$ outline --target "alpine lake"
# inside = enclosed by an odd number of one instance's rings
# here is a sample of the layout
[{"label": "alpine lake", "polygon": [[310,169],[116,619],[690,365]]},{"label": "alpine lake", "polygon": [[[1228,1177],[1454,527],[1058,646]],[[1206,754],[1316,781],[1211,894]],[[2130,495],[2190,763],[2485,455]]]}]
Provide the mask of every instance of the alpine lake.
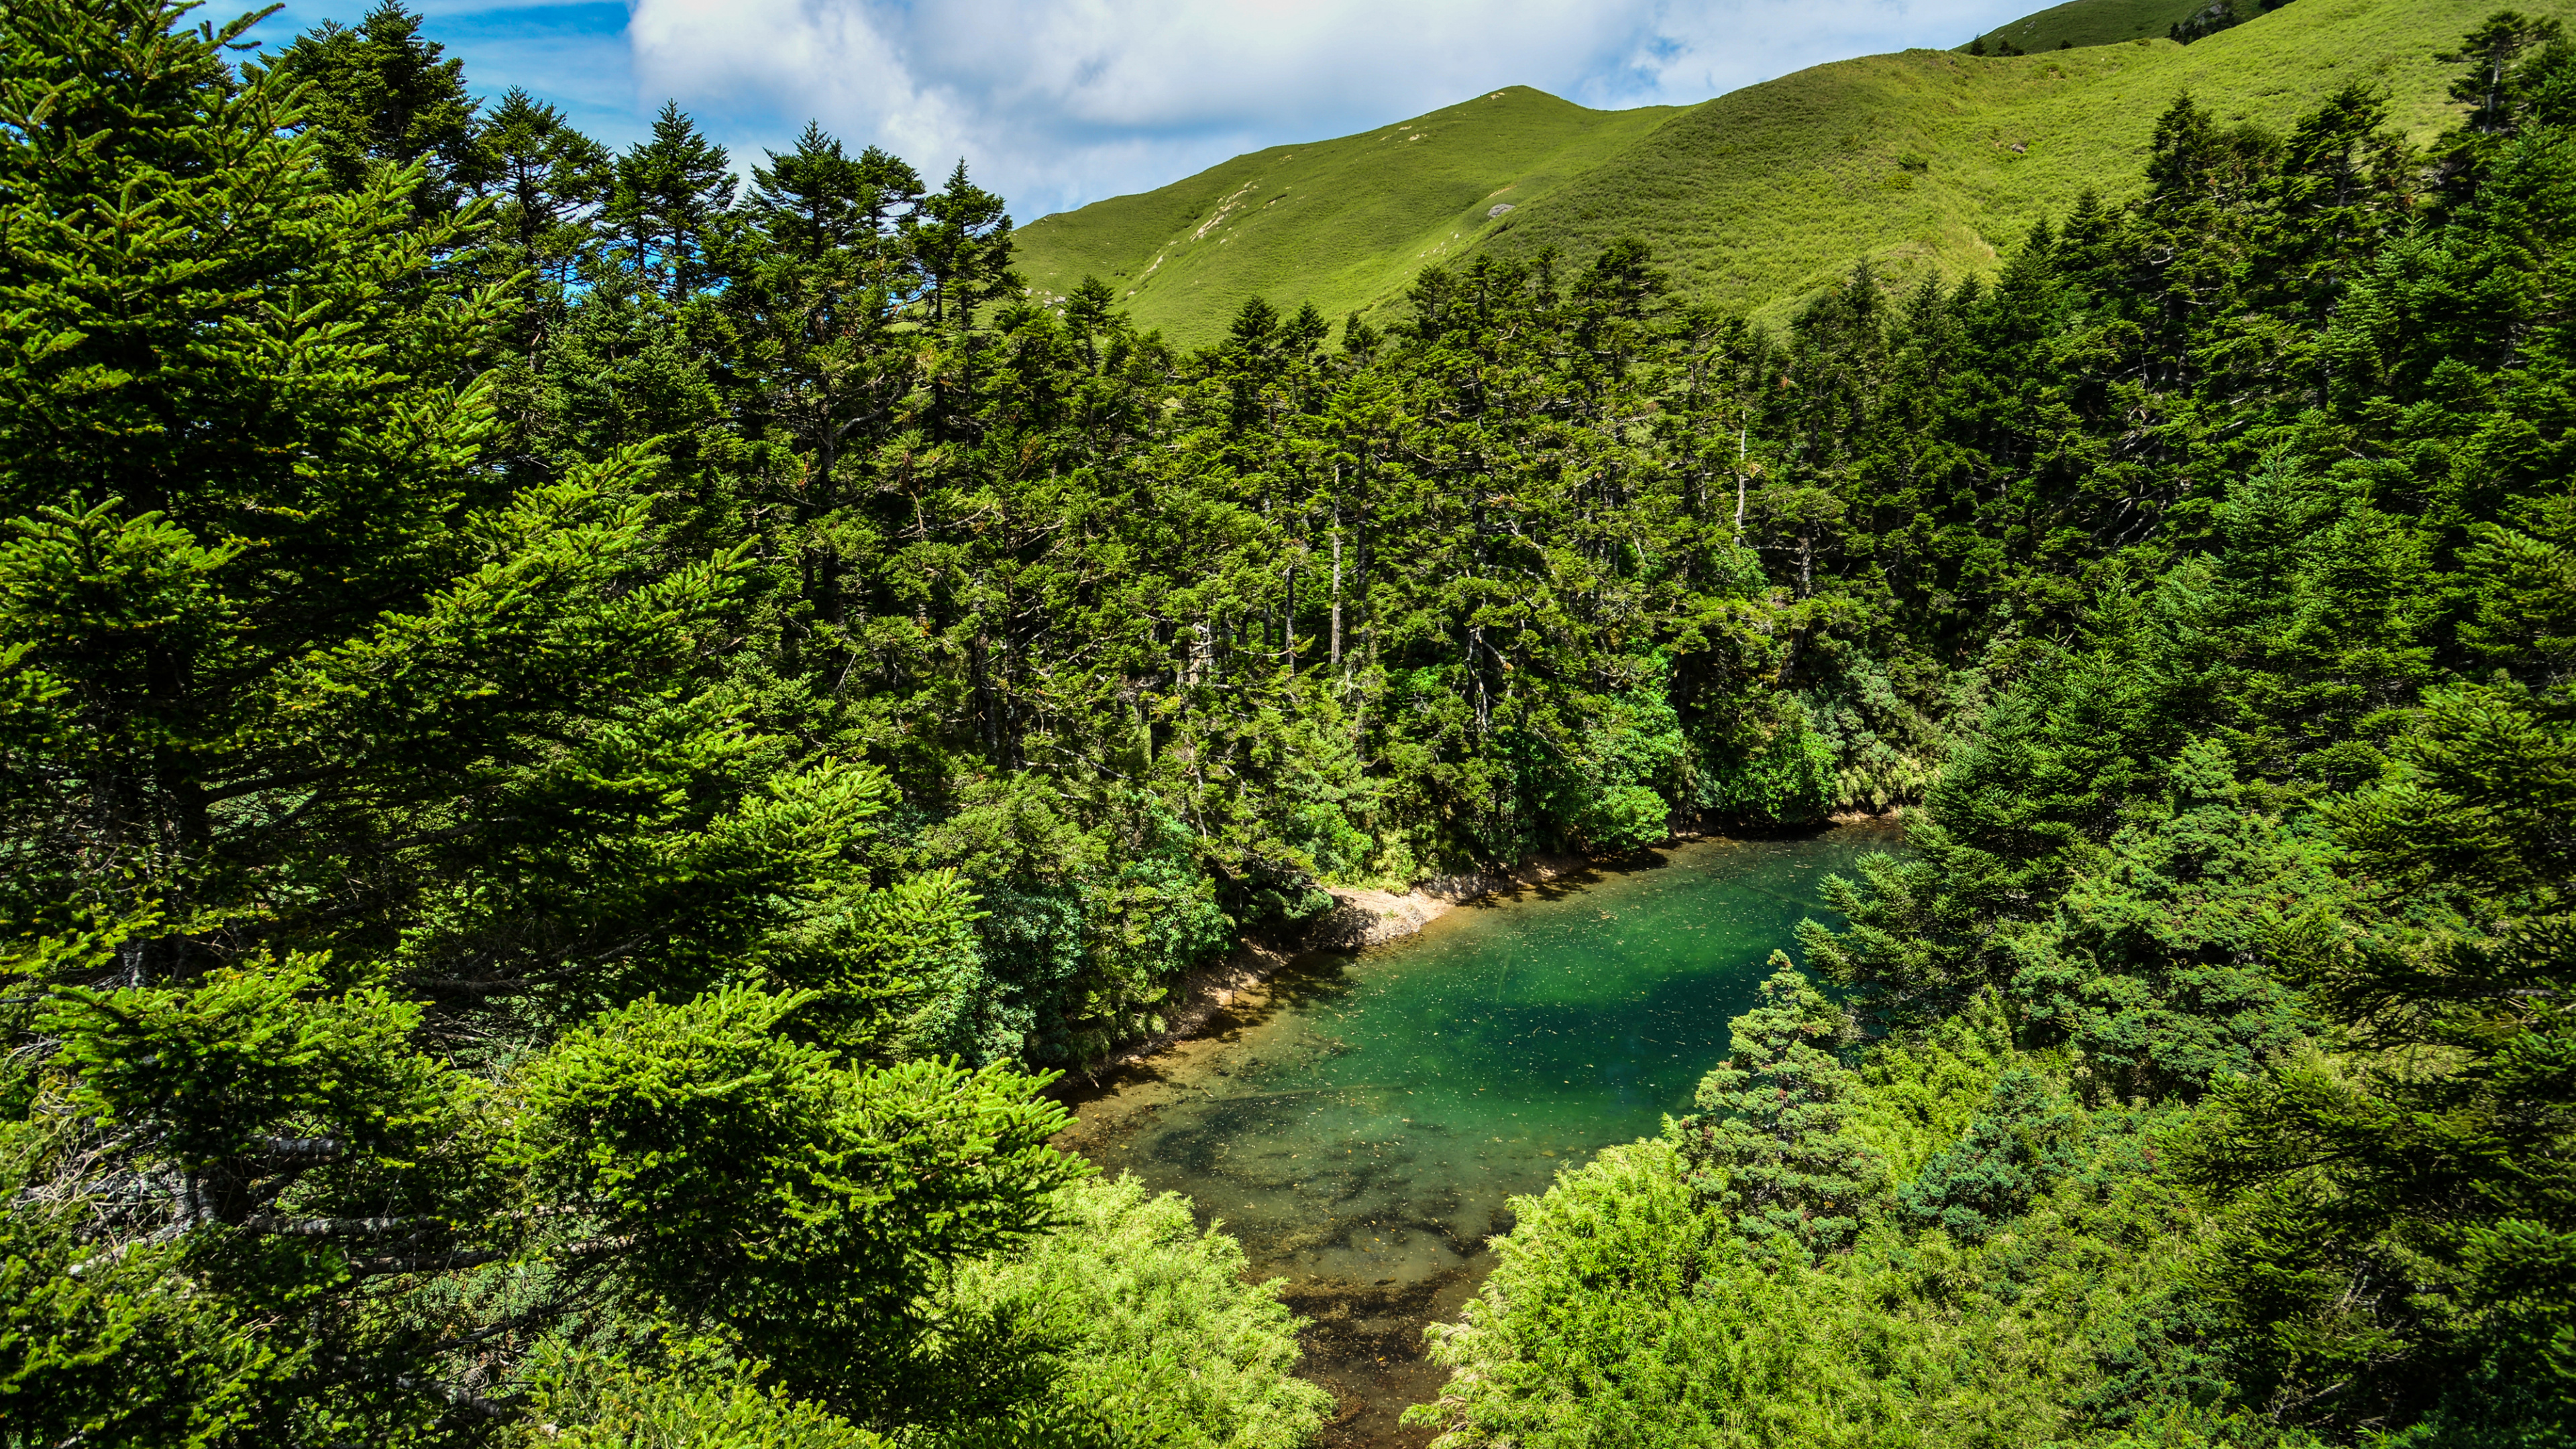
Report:
[{"label": "alpine lake", "polygon": [[1425,1358],[1424,1325],[1456,1316],[1495,1261],[1487,1240],[1512,1226],[1511,1197],[1537,1193],[1598,1149],[1657,1134],[1666,1115],[1687,1112],[1697,1080],[1727,1053],[1729,1020],[1755,1004],[1771,951],[1791,948],[1802,917],[1839,925],[1820,884],[1870,852],[1902,850],[1895,827],[1859,823],[1790,838],[1692,842],[1448,910],[1415,935],[1365,951],[1309,953],[1235,1001],[1206,1031],[1142,1062],[1059,1088],[1079,1119],[1058,1141],[1101,1167],[1193,1198],[1203,1224],[1218,1224],[1242,1241],[1254,1280],[1283,1279],[1282,1300],[1310,1325],[1301,1372],[1336,1392],[1342,1409],[1322,1442],[1337,1448],[1425,1444],[1432,1431],[1398,1426],[1402,1409],[1435,1396],[1446,1373]]}]

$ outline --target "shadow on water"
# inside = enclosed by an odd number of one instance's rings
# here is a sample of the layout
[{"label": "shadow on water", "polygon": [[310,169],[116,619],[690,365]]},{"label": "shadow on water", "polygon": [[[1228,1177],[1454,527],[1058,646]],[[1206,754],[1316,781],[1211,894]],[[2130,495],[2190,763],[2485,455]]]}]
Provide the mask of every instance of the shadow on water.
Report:
[{"label": "shadow on water", "polygon": [[1770,951],[1790,946],[1799,918],[1835,919],[1817,888],[1824,877],[1900,840],[1891,828],[1858,826],[1798,838],[1695,843],[1448,912],[1415,937],[1360,953],[1316,953],[1296,961],[1217,1020],[1214,1030],[1139,1065],[1070,1084],[1064,1096],[1081,1118],[1062,1140],[1103,1167],[1194,1198],[1203,1222],[1221,1223],[1243,1243],[1254,1278],[1283,1280],[1283,1301],[1310,1323],[1302,1372],[1335,1391],[1342,1408],[1327,1445],[1417,1445],[1432,1435],[1396,1424],[1403,1407],[1434,1396],[1445,1373],[1424,1360],[1423,1325],[1455,1316],[1494,1263],[1488,1240],[1511,1226],[1510,1198],[1538,1191],[1599,1148],[1657,1133],[1665,1113],[1685,1110],[1698,1077],[1726,1053],[1728,1021],[1752,1004]]}]

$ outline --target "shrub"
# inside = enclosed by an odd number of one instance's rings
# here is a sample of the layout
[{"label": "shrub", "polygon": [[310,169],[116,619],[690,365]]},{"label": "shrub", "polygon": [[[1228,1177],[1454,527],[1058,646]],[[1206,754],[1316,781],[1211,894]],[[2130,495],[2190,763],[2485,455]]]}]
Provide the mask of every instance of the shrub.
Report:
[{"label": "shrub", "polygon": [[1152,1196],[1134,1177],[1081,1182],[1058,1193],[1065,1228],[1018,1251],[961,1267],[941,1297],[953,1323],[946,1355],[971,1378],[1040,1380],[1045,1387],[987,1416],[967,1416],[931,1437],[940,1449],[1050,1449],[1107,1444],[1282,1449],[1307,1443],[1333,1402],[1325,1389],[1294,1377],[1299,1323],[1275,1300],[1276,1283],[1244,1284],[1245,1254],[1232,1237],[1195,1227],[1187,1200],[1171,1192]]}]

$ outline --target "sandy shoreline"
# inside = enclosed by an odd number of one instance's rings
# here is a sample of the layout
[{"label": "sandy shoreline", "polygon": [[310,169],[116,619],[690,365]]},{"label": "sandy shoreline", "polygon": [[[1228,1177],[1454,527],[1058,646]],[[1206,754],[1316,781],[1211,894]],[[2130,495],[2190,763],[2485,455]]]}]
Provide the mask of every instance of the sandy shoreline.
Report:
[{"label": "sandy shoreline", "polygon": [[[1350,888],[1332,889],[1336,907],[1310,923],[1297,939],[1282,944],[1245,938],[1223,960],[1185,975],[1174,983],[1165,1029],[1075,1069],[1084,1077],[1143,1062],[1203,1033],[1216,1016],[1259,987],[1297,955],[1312,950],[1358,950],[1410,936],[1455,907],[1486,896],[1512,892],[1591,871],[1593,862],[1581,856],[1544,854],[1513,867],[1428,879],[1403,892]],[[1888,825],[1901,819],[1901,809],[1881,814],[1846,812],[1828,818],[1832,825]],[[1667,845],[1717,838],[1718,832],[1678,834]]]},{"label": "sandy shoreline", "polygon": [[1310,923],[1296,941],[1280,944],[1246,938],[1222,961],[1187,974],[1173,984],[1173,1008],[1165,1013],[1166,1028],[1077,1069],[1084,1076],[1142,1062],[1202,1033],[1217,1014],[1260,986],[1298,954],[1315,950],[1357,950],[1410,936],[1458,905],[1489,895],[1509,892],[1589,871],[1591,862],[1576,856],[1541,856],[1512,868],[1430,879],[1402,892],[1350,888],[1334,889],[1335,907]]}]

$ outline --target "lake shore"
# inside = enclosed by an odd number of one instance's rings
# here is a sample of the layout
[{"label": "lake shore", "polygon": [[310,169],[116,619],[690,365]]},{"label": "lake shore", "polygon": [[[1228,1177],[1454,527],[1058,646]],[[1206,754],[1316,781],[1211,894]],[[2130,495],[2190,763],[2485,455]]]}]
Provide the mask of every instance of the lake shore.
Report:
[{"label": "lake shore", "polygon": [[1453,908],[1468,902],[1590,873],[1595,863],[1578,855],[1535,856],[1513,867],[1429,879],[1404,892],[1351,888],[1332,889],[1336,906],[1309,924],[1297,939],[1283,945],[1246,937],[1219,962],[1184,975],[1173,985],[1174,1008],[1165,1014],[1166,1028],[1076,1068],[1078,1074],[1095,1080],[1100,1073],[1138,1065],[1206,1032],[1218,1016],[1263,988],[1272,976],[1298,955],[1316,950],[1359,950],[1411,936]]},{"label": "lake shore", "polygon": [[[1586,876],[1617,858],[1551,854],[1533,856],[1513,866],[1427,879],[1402,892],[1350,887],[1330,889],[1336,906],[1309,924],[1294,940],[1282,944],[1246,937],[1222,959],[1176,980],[1164,1029],[1075,1068],[1073,1073],[1095,1081],[1101,1073],[1143,1064],[1208,1031],[1221,1015],[1259,993],[1276,973],[1302,953],[1321,950],[1358,951],[1409,937],[1450,911],[1469,902]],[[1827,818],[1826,827],[1900,828],[1906,811],[1901,806],[1881,813],[1839,812]],[[1728,838],[1719,831],[1677,832],[1665,846]]]},{"label": "lake shore", "polygon": [[1433,1432],[1399,1423],[1405,1407],[1435,1397],[1448,1374],[1425,1355],[1424,1324],[1455,1321],[1494,1263],[1490,1241],[1513,1226],[1512,1204],[1604,1146],[1648,1135],[1725,1049],[1727,1021],[1755,998],[1769,947],[1786,942],[1801,916],[1833,919],[1813,882],[1898,839],[1886,820],[1761,838],[1718,834],[1616,859],[1538,858],[1511,869],[1425,881],[1408,892],[1345,890],[1298,943],[1371,949],[1244,952],[1201,977],[1184,1033],[1053,1089],[1077,1117],[1054,1145],[1191,1199],[1202,1226],[1230,1232],[1246,1250],[1248,1281],[1279,1281],[1281,1301],[1302,1319],[1300,1374],[1336,1396],[1332,1449],[1421,1449]]}]

